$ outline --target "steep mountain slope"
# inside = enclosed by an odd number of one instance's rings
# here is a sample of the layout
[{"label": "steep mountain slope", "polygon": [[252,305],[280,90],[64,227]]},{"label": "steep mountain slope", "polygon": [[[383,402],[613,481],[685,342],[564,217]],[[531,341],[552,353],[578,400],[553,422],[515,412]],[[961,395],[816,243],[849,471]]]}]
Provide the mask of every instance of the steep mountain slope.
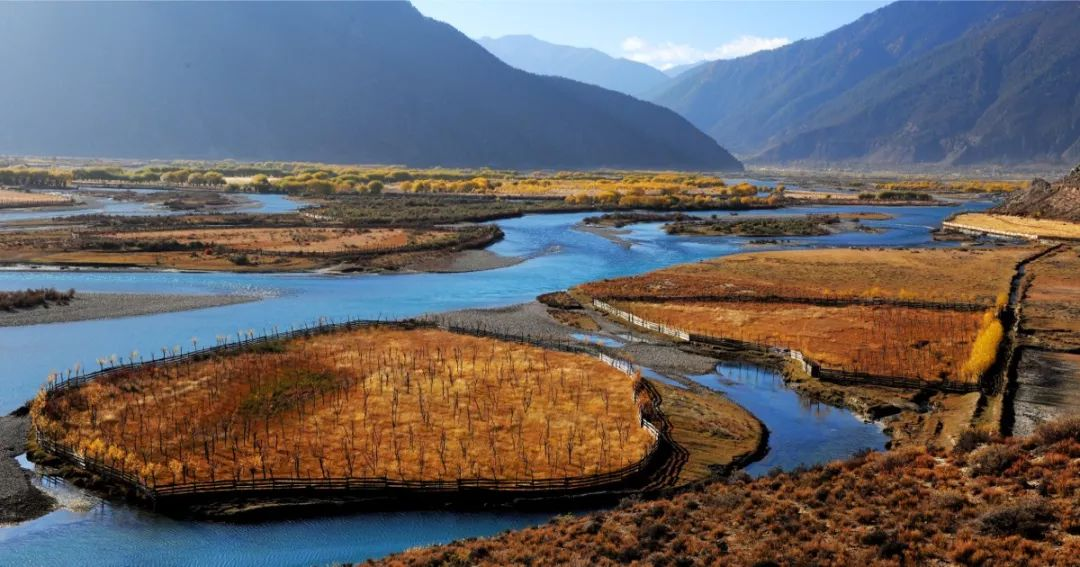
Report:
[{"label": "steep mountain slope", "polygon": [[675,78],[697,67],[707,63],[700,62],[690,63],[674,66],[663,71],[669,78]]},{"label": "steep mountain slope", "polygon": [[648,65],[621,58],[612,57],[598,50],[552,44],[527,35],[512,35],[498,38],[482,38],[478,40],[481,45],[504,62],[514,67],[536,74],[559,76],[602,87],[638,97],[667,81],[669,77],[662,72]]},{"label": "steep mountain slope", "polygon": [[1042,179],[1035,179],[1028,189],[1010,194],[1002,204],[994,208],[991,212],[1000,214],[1053,219],[1080,223],[1080,165],[1078,165],[1063,179],[1052,184]]},{"label": "steep mountain slope", "polygon": [[1080,44],[1075,33],[1080,27],[1080,4],[1039,4],[1026,12],[973,31],[948,44],[873,77],[835,99],[824,104],[796,135],[790,136],[759,156],[764,161],[812,160],[817,161],[858,160],[865,163],[910,163],[939,162],[954,165],[981,163],[1072,162],[1080,158]]},{"label": "steep mountain slope", "polygon": [[88,4],[0,3],[0,66],[10,78],[21,78],[0,91],[0,153],[137,157],[274,159],[459,166],[532,167],[611,167],[730,169],[742,167],[725,150],[673,112],[620,94],[560,78],[541,77],[513,69],[448,25],[424,17],[408,3],[134,3]]},{"label": "steep mountain slope", "polygon": [[675,110],[736,152],[751,155],[780,142],[812,121],[822,106],[869,78],[903,63],[911,61],[971,31],[1035,8],[1025,3],[981,2],[898,2],[882,8],[819,38],[799,41],[784,47],[731,60],[722,60],[703,65],[682,74],[662,93],[652,99]]}]

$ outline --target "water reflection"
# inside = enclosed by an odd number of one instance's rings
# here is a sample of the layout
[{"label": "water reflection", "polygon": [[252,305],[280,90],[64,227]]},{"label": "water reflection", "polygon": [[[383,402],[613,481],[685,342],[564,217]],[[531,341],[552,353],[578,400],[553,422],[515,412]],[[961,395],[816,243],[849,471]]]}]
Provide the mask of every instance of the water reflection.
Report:
[{"label": "water reflection", "polygon": [[845,458],[862,449],[883,449],[888,439],[878,424],[864,422],[849,411],[809,400],[787,387],[779,373],[771,369],[751,364],[732,362],[718,364],[716,372],[691,378],[702,385],[721,392],[759,418],[769,430],[769,452],[764,458],[745,469],[752,475],[761,475],[776,467],[788,470],[801,465],[811,465]]}]

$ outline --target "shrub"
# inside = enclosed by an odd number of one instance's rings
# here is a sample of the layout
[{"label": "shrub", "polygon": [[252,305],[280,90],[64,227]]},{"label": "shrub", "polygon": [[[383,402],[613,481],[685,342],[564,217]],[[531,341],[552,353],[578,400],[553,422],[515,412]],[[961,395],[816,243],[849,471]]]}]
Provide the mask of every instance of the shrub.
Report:
[{"label": "shrub", "polygon": [[980,518],[981,527],[984,533],[999,535],[1020,535],[1029,539],[1041,539],[1051,523],[1056,520],[1053,510],[1047,502],[1040,498],[1032,498],[1018,503],[1005,506],[989,511]]},{"label": "shrub", "polygon": [[989,433],[983,430],[975,429],[969,429],[962,432],[958,438],[953,451],[958,454],[964,454],[969,453],[984,444],[990,441],[991,437]]},{"label": "shrub", "polygon": [[1009,468],[1020,456],[1020,450],[1016,446],[1008,445],[991,445],[981,449],[973,454],[971,458],[972,473],[976,476],[987,475],[999,475]]},{"label": "shrub", "polygon": [[1035,434],[1035,438],[1041,445],[1051,445],[1064,440],[1071,440],[1080,442],[1080,417],[1071,417],[1040,424],[1036,429]]},{"label": "shrub", "polygon": [[241,266],[249,266],[253,264],[250,258],[247,254],[237,254],[229,257],[230,262],[236,265]]},{"label": "shrub", "polygon": [[42,288],[40,289],[29,289],[22,291],[16,291],[8,292],[0,291],[0,310],[7,311],[13,311],[17,309],[26,309],[40,306],[46,307],[51,303],[65,305],[75,296],[75,290],[71,289],[66,292],[59,291],[54,288]]}]

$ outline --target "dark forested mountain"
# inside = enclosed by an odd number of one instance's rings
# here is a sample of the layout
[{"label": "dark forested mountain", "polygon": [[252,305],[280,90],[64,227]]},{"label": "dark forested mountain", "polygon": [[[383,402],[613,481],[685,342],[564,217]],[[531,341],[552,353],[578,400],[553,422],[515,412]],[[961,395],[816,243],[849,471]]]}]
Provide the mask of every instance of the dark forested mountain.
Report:
[{"label": "dark forested mountain", "polygon": [[509,65],[532,73],[564,77],[640,97],[670,79],[664,73],[648,65],[622,58],[616,58],[594,49],[566,46],[549,43],[528,35],[513,35],[497,38],[481,38],[478,42],[489,51]]},{"label": "dark forested mountain", "polygon": [[817,162],[856,161],[871,164],[935,163],[954,164],[1075,161],[1080,149],[1080,47],[1075,31],[1080,25],[1080,5],[1074,3],[900,2],[885,7],[822,37],[733,60],[714,62],[686,73],[654,100],[677,110],[729,148],[762,162]]},{"label": "dark forested mountain", "polygon": [[615,167],[725,169],[742,167],[723,148],[671,111],[631,97],[565,79],[532,75],[508,66],[450,26],[424,17],[408,3],[0,3],[0,65],[9,79],[0,91],[0,153],[135,157],[273,159],[459,166],[532,167]]}]

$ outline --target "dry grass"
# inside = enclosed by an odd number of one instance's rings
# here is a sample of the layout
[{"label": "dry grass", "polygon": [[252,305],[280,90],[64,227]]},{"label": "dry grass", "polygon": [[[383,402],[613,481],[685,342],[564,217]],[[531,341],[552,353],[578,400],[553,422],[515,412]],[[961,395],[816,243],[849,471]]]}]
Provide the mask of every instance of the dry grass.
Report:
[{"label": "dry grass", "polygon": [[455,565],[675,565],[691,567],[713,565],[852,565],[869,566],[924,565],[1075,565],[1080,550],[1080,420],[1045,428],[1032,438],[1008,441],[972,439],[972,452],[949,452],[912,447],[884,453],[874,453],[793,473],[716,483],[669,498],[623,505],[617,509],[581,517],[563,517],[539,527],[409,551],[381,560],[379,564],[397,566]]},{"label": "dry grass", "polygon": [[407,330],[379,327],[321,335],[247,353],[222,356],[170,368],[142,368],[109,377],[34,404],[34,421],[41,430],[86,454],[155,481],[159,485],[196,480],[263,478],[384,477],[408,480],[479,478],[514,479],[549,479],[611,471],[641,460],[654,440],[641,426],[634,379],[588,355],[547,351],[536,347],[430,329]]},{"label": "dry grass", "polygon": [[755,451],[764,432],[760,423],[751,413],[725,397],[714,392],[698,389],[684,389],[653,381],[654,385],[662,396],[663,402],[662,408],[671,426],[670,434],[675,441],[689,452],[688,460],[679,472],[678,484],[684,484],[715,477],[716,468],[731,465],[734,461]]},{"label": "dry grass", "polygon": [[1024,298],[1022,329],[1036,341],[1048,347],[1070,350],[1080,348],[1080,250],[1074,247],[1064,249],[1041,258],[1028,265],[1027,274],[1030,279],[1030,285]]},{"label": "dry grass", "polygon": [[862,249],[831,249],[770,252],[734,255],[698,263],[677,266],[638,276],[589,283],[576,288],[586,295],[601,298],[650,298],[661,299],[693,296],[740,297],[770,296],[800,298],[875,298],[921,300],[948,302],[979,302],[989,306],[995,304],[1003,294],[1007,295],[1016,264],[1036,251],[1028,246],[988,250]]},{"label": "dry grass", "polygon": [[[440,229],[398,228],[380,228],[362,229],[301,227],[216,228],[195,226],[166,230],[117,231],[86,228],[15,231],[0,233],[0,262],[75,265],[134,266],[191,270],[236,271],[295,271],[315,269],[345,260],[364,267],[385,267],[392,269],[408,261],[410,254],[446,254],[464,239],[470,238],[469,234]],[[215,221],[215,217],[191,216],[184,219],[193,223]]]},{"label": "dry grass", "polygon": [[69,197],[57,194],[29,192],[23,191],[4,189],[0,188],[0,208],[25,207],[61,205],[71,204],[74,201]]},{"label": "dry grass", "polygon": [[616,306],[647,319],[701,334],[799,350],[826,368],[881,375],[914,378],[929,381],[975,379],[961,372],[970,355],[983,313],[877,306],[857,306],[829,307],[790,303],[720,302],[668,302],[660,303],[619,302]]},{"label": "dry grass", "polygon": [[974,230],[1002,233],[1008,233],[1032,235],[1042,238],[1080,239],[1080,223],[1057,220],[1004,215],[995,215],[980,213],[967,213],[955,217],[950,223]]},{"label": "dry grass", "polygon": [[562,324],[581,330],[590,332],[595,331],[599,331],[601,328],[597,322],[589,315],[580,311],[572,311],[560,309],[548,309],[548,313],[557,321]]},{"label": "dry grass", "polygon": [[453,235],[447,231],[394,228],[355,229],[298,227],[294,228],[215,228],[182,230],[105,233],[103,237],[126,241],[175,241],[183,244],[202,243],[209,247],[220,246],[235,250],[297,253],[302,252],[324,253],[347,252],[357,252],[401,247],[411,244],[422,244]]},{"label": "dry grass", "polygon": [[7,262],[28,262],[37,264],[56,265],[135,267],[203,271],[228,271],[232,272],[253,271],[272,271],[276,272],[309,270],[317,268],[325,264],[316,258],[294,257],[283,257],[270,255],[248,254],[248,264],[240,265],[231,259],[232,255],[207,254],[183,252],[140,252],[136,251],[114,252],[91,251],[49,252],[41,253],[30,251],[12,254],[5,253],[2,258]]}]

